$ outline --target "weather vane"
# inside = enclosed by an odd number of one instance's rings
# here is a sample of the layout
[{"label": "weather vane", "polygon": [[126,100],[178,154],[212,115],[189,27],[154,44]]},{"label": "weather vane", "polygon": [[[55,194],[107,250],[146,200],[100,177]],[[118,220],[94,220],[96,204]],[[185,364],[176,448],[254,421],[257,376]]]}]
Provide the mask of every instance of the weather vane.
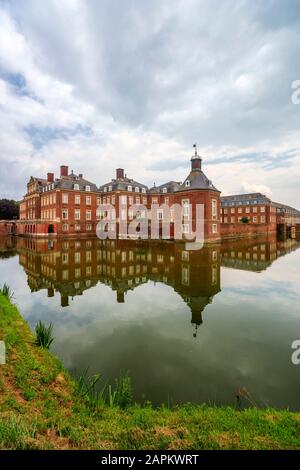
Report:
[{"label": "weather vane", "polygon": [[194,143],[193,146],[195,150],[195,156],[197,156],[197,143]]}]

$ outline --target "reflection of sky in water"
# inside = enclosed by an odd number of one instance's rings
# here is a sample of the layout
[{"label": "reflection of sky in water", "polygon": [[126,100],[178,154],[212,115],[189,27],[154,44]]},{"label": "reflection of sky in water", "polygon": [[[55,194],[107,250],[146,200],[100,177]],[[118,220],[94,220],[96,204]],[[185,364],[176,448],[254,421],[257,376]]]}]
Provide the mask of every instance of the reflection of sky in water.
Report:
[{"label": "reflection of sky in water", "polygon": [[191,312],[188,306],[172,287],[150,281],[127,293],[123,304],[116,303],[116,294],[110,287],[100,283],[71,300],[69,307],[61,308],[59,294],[47,299],[47,290],[31,293],[27,283],[27,277],[16,256],[7,260],[0,260],[0,284],[7,282],[14,290],[17,304],[33,328],[38,319],[54,323],[55,333],[54,350],[69,369],[83,370],[90,365],[90,372],[100,372],[107,377],[116,377],[120,370],[129,370],[133,379],[137,398],[144,397],[158,402],[179,401],[213,402],[234,404],[237,390],[244,385],[259,404],[300,409],[300,368],[291,364],[291,342],[300,338],[300,270],[300,249],[277,260],[263,272],[259,273],[221,267],[221,290],[205,308],[203,314],[203,323],[198,329],[197,338],[193,338],[194,328],[191,322]]}]

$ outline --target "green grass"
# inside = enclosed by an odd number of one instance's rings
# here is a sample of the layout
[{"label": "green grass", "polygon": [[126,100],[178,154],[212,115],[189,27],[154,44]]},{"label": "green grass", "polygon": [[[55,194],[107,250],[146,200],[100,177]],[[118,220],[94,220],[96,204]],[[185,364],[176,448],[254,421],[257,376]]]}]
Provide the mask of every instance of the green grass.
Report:
[{"label": "green grass", "polygon": [[39,320],[35,328],[36,336],[36,341],[38,345],[44,348],[49,349],[51,344],[54,340],[53,335],[53,326],[51,323],[48,327],[45,325],[40,321]]},{"label": "green grass", "polygon": [[101,376],[89,376],[87,371],[77,381],[68,374],[59,360],[47,350],[38,346],[32,333],[16,307],[12,305],[8,297],[0,293],[0,339],[5,339],[7,352],[7,364],[0,367],[0,448],[5,449],[216,449],[300,449],[300,414],[270,409],[258,409],[254,407],[239,411],[229,407],[213,407],[189,404],[172,408],[162,406],[156,409],[149,403],[143,406],[132,404],[132,384],[128,374],[123,374],[111,384],[106,384]]}]

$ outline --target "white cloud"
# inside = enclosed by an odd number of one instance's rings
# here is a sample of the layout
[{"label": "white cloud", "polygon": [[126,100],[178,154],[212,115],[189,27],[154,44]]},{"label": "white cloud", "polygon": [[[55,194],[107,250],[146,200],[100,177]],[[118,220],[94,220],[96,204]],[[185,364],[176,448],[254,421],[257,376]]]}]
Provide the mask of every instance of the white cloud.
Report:
[{"label": "white cloud", "polygon": [[[172,179],[183,181],[188,170],[192,143],[196,140],[204,159],[204,170],[224,194],[242,191],[260,191],[271,195],[277,200],[300,207],[298,183],[300,175],[300,136],[298,130],[300,107],[291,103],[291,83],[298,78],[297,60],[299,37],[299,22],[294,12],[295,2],[283,6],[276,0],[270,2],[198,1],[144,1],[49,0],[45,3],[38,0],[27,0],[27,7],[21,9],[16,0],[0,4],[0,157],[1,164],[0,194],[21,198],[29,175],[58,170],[60,164],[65,163],[99,184],[112,177],[116,167],[123,166],[129,175],[150,185]],[[217,158],[217,163],[205,166]]]}]

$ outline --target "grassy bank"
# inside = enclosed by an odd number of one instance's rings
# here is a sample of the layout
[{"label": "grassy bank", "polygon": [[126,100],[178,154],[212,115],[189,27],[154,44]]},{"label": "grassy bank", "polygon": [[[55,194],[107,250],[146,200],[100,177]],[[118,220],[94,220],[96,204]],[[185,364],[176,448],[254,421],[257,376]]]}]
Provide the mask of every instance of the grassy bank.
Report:
[{"label": "grassy bank", "polygon": [[58,359],[47,350],[37,346],[33,335],[17,309],[5,296],[0,293],[0,339],[5,340],[7,351],[7,365],[0,365],[0,448],[9,449],[279,449],[300,448],[300,414],[284,411],[249,409],[238,412],[232,408],[218,408],[189,405],[176,407],[175,409],[132,406],[122,409],[115,406],[102,405],[94,406],[79,394],[78,385],[68,374]]}]

